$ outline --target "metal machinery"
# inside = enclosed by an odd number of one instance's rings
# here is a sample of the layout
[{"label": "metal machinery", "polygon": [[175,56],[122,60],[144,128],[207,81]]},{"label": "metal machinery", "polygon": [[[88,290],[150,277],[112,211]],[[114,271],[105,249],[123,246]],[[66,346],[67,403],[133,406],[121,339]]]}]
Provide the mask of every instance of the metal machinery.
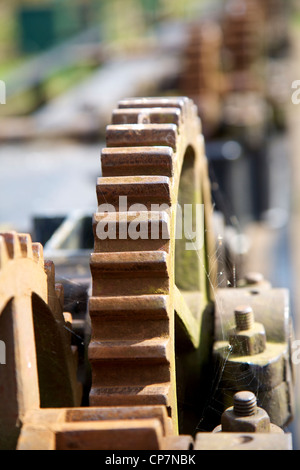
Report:
[{"label": "metal machinery", "polygon": [[[0,324],[7,348],[7,365],[2,365],[1,388],[7,399],[1,400],[0,419],[1,447],[23,449],[176,450],[233,449],[291,449],[291,436],[282,430],[292,419],[293,374],[290,357],[291,337],[288,291],[276,289],[258,275],[248,275],[234,288],[218,288],[218,270],[215,254],[222,251],[222,239],[214,233],[210,187],[201,126],[194,103],[188,98],[141,98],[121,101],[112,116],[112,125],[107,126],[106,147],[102,153],[102,176],[97,182],[98,211],[94,216],[94,251],[91,256],[92,294],[89,303],[92,336],[89,346],[89,359],[92,369],[92,383],[89,407],[80,407],[80,391],[74,376],[74,358],[70,345],[71,317],[61,312],[62,289],[55,286],[53,265],[43,261],[41,247],[34,244],[25,235],[5,234],[0,235]],[[191,212],[184,215],[192,222],[200,204],[204,204],[204,217],[199,224],[192,223],[193,236],[184,230],[178,231],[181,209],[189,205]],[[6,440],[8,428],[13,439]]]},{"label": "metal machinery", "polygon": [[[286,74],[287,66],[286,59],[288,47],[287,20],[288,2],[247,0],[228,0],[223,3],[222,11],[215,15],[194,23],[191,27],[189,40],[183,54],[183,71],[179,81],[181,93],[192,98],[198,106],[199,114],[203,122],[203,130],[206,140],[206,151],[210,164],[210,176],[212,181],[216,181],[228,200],[226,219],[229,224],[233,214],[239,218],[242,227],[251,220],[261,220],[269,210],[273,208],[272,182],[273,178],[270,151],[275,132],[282,131],[286,126],[285,105],[288,99],[288,87]],[[224,212],[220,198],[216,197],[214,201],[219,209]],[[240,180],[246,187],[237,189]]]}]

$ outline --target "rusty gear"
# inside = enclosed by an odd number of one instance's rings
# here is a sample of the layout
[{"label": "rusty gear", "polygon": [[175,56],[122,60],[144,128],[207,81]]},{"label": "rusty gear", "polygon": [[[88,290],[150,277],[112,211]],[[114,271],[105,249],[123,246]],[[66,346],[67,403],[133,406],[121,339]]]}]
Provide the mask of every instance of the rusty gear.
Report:
[{"label": "rusty gear", "polygon": [[[22,426],[20,436],[14,435],[14,446],[19,449],[172,450],[189,450],[193,444],[193,438],[183,435],[177,436],[177,410],[182,399],[188,402],[194,415],[196,408],[187,391],[196,391],[196,398],[201,401],[194,380],[200,377],[204,351],[202,339],[212,338],[213,304],[215,299],[217,319],[220,306],[224,307],[222,320],[233,314],[233,309],[225,301],[244,306],[244,289],[225,289],[214,298],[216,282],[215,242],[210,225],[211,213],[210,194],[203,140],[195,107],[188,98],[124,100],[113,114],[113,125],[107,127],[107,147],[102,154],[103,177],[98,180],[97,190],[99,207],[104,204],[94,217],[95,251],[91,258],[93,281],[93,296],[89,302],[93,331],[90,352],[93,374],[91,405],[102,405],[98,408],[64,408],[53,400],[60,393],[45,382],[44,391],[51,390],[45,406],[62,407],[58,409],[40,409],[38,383],[48,367],[67,387],[69,406],[74,406],[76,392],[72,391],[63,375],[70,371],[65,329],[72,321],[66,314],[63,319],[61,307],[62,289],[54,284],[54,268],[52,263],[44,263],[41,245],[32,244],[29,236],[7,234],[0,238],[0,331],[5,334],[14,363],[10,364],[13,385],[18,374],[18,386],[9,397],[10,410],[16,411]],[[291,448],[290,435],[265,433],[234,435],[223,433],[198,433],[193,449],[226,448]],[[178,202],[182,205],[205,204],[205,220],[198,229],[204,241],[195,250],[186,250],[185,243],[191,243],[189,231],[184,238],[176,237],[176,213],[180,214]],[[283,335],[286,343],[287,324],[286,306],[277,302],[276,323],[272,312],[271,327],[266,323],[267,336]],[[98,229],[102,222],[115,222],[108,238]],[[263,301],[271,288],[261,285],[254,288],[261,293],[261,305],[272,305]],[[53,346],[56,347],[60,368],[51,367]],[[133,234],[143,233],[143,237],[122,238],[133,222]],[[125,210],[119,196],[128,198]],[[158,237],[151,238],[152,228],[157,229]],[[253,307],[259,318],[266,313]],[[10,429],[15,430],[12,421],[16,414],[11,413]],[[10,389],[5,380],[4,389],[7,397]],[[131,206],[138,203],[144,205],[143,209]],[[52,325],[50,335],[44,324]],[[216,320],[216,340],[220,329]],[[43,361],[41,368],[38,363],[40,357]],[[6,416],[2,405],[1,416]]]},{"label": "rusty gear", "polygon": [[[176,399],[175,341],[175,310],[182,330],[190,345],[195,351],[199,350],[201,322],[202,314],[212,297],[211,285],[215,286],[215,279],[213,259],[208,256],[214,254],[214,240],[208,237],[212,232],[209,224],[212,210],[203,139],[195,105],[188,98],[146,98],[121,101],[118,108],[113,114],[113,125],[107,127],[107,148],[102,151],[102,177],[97,182],[98,205],[108,204],[108,213],[97,213],[94,219],[95,241],[95,251],[91,258],[91,268],[93,279],[93,296],[90,301],[90,312],[92,323],[92,338],[89,349],[89,356],[93,372],[90,402],[92,406],[166,405],[176,427],[177,406]],[[184,204],[205,204],[205,227],[201,227],[204,243],[197,251],[185,251],[184,245],[188,240],[177,240],[175,249],[175,229],[177,202]],[[112,221],[115,216],[114,207],[117,212],[117,237],[100,241],[97,235],[98,223]],[[120,239],[119,233],[135,220],[146,229],[147,239]],[[159,223],[159,239],[151,239],[151,225]],[[119,199],[122,195],[127,197],[128,207],[120,212]],[[145,209],[136,213],[133,204],[143,204]],[[208,283],[207,274],[209,272],[211,284]],[[193,303],[195,312],[191,313]]]},{"label": "rusty gear", "polygon": [[76,380],[75,358],[72,354],[70,343],[70,334],[67,329],[71,320],[63,315],[61,302],[62,290],[60,285],[55,285],[54,263],[44,262],[42,245],[32,242],[30,236],[16,233],[0,233],[0,329],[1,339],[6,345],[6,365],[2,366],[0,382],[1,394],[0,417],[1,422],[0,435],[0,448],[14,448],[27,410],[43,407],[52,407],[73,406],[80,404],[80,390]]},{"label": "rusty gear", "polygon": [[198,107],[205,137],[210,137],[217,132],[222,116],[222,96],[224,89],[224,79],[222,71],[222,31],[217,22],[207,21],[202,21],[191,26],[187,45],[183,53],[183,69],[179,84],[181,92],[192,99]]},{"label": "rusty gear", "polygon": [[251,91],[260,92],[264,90],[264,86],[261,77],[261,71],[263,66],[261,62],[264,56],[264,48],[265,40],[264,36],[265,28],[265,20],[263,11],[260,3],[255,0],[228,0],[225,5],[225,10],[223,22],[225,69],[231,74],[228,78],[228,91],[242,92]]}]

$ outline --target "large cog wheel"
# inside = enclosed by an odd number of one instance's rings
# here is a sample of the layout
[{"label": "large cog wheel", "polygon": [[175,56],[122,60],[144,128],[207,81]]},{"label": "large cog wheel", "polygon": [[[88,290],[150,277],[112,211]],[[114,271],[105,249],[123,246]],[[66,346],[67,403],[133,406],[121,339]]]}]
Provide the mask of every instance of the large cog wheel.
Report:
[{"label": "large cog wheel", "polygon": [[42,245],[32,242],[30,236],[16,233],[0,233],[0,338],[5,347],[5,362],[1,365],[0,386],[1,393],[0,414],[0,448],[15,448],[25,415],[29,411],[38,409],[80,405],[81,393],[76,377],[76,361],[71,349],[71,341],[69,329],[71,321],[69,317],[63,315],[63,293],[61,285],[55,285],[55,275],[53,262],[44,262]]},{"label": "large cog wheel", "polygon": [[[106,136],[107,146],[102,153],[102,176],[97,182],[98,211],[94,216],[95,250],[91,257],[91,268],[93,279],[93,295],[90,301],[90,313],[92,324],[92,338],[88,351],[93,373],[90,406],[120,406],[163,405],[167,407],[176,431],[178,405],[191,401],[190,393],[197,390],[201,364],[203,360],[201,335],[212,336],[209,331],[205,332],[204,319],[213,317],[209,310],[216,281],[215,265],[213,257],[215,247],[210,224],[212,212],[208,174],[200,122],[195,105],[187,98],[148,98],[123,100],[113,113],[112,125],[108,126]],[[186,244],[190,242],[188,233],[180,239],[176,235],[178,205],[191,204],[194,212],[197,204],[204,205],[204,221],[197,229],[204,242],[196,250],[186,250]],[[121,234],[135,221],[148,236],[143,239],[125,239]],[[116,236],[99,240],[99,227],[116,220]],[[151,240],[151,226],[159,225],[159,237]],[[128,198],[125,210],[119,206],[121,196]],[[133,204],[142,204],[146,209],[136,211]]]}]

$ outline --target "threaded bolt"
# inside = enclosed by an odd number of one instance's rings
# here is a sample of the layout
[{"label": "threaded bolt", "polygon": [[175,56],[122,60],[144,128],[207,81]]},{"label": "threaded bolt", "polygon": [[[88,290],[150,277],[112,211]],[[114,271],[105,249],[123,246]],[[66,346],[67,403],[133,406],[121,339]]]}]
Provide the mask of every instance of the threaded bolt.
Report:
[{"label": "threaded bolt", "polygon": [[235,309],[235,314],[236,326],[239,331],[249,330],[253,327],[254,323],[254,314],[252,308],[249,306],[240,306]]},{"label": "threaded bolt", "polygon": [[243,392],[239,392],[234,395],[234,412],[236,416],[243,417],[252,416],[256,414],[257,408],[257,401],[256,397],[252,392],[246,391],[241,391]]}]

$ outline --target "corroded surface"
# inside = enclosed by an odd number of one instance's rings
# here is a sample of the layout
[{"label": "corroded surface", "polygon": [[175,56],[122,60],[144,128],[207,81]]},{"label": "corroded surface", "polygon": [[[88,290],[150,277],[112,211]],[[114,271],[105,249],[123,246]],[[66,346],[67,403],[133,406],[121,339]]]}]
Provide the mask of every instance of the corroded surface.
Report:
[{"label": "corroded surface", "polygon": [[[177,411],[175,369],[175,309],[180,318],[180,310],[185,311],[183,330],[194,348],[199,342],[202,313],[207,306],[211,293],[207,283],[205,269],[209,271],[214,284],[214,268],[212,262],[208,266],[205,251],[213,252],[213,239],[205,238],[203,247],[196,251],[184,250],[185,239],[175,242],[175,226],[177,201],[183,204],[205,203],[207,233],[211,236],[210,223],[211,206],[206,162],[200,125],[194,104],[187,98],[147,98],[123,100],[119,104],[119,108],[113,112],[113,124],[107,127],[107,148],[102,151],[102,165],[103,177],[98,180],[97,191],[99,205],[110,204],[117,212],[116,236],[102,241],[96,236],[99,222],[113,220],[114,212],[109,208],[107,213],[98,212],[94,217],[95,251],[90,259],[93,278],[93,296],[90,301],[90,313],[92,321],[92,338],[89,350],[89,356],[93,371],[93,383],[90,399],[92,405],[106,406],[133,405],[166,405],[176,427]],[[199,337],[195,338],[196,329],[191,326],[195,320],[184,298],[174,294],[175,284],[185,291],[200,292],[200,317],[196,319]],[[122,239],[121,235],[135,219],[147,230],[145,239]],[[156,219],[159,226],[159,237],[151,240],[151,225]],[[144,204],[145,210],[137,213],[129,207],[134,204]],[[122,209],[118,200],[126,195],[128,206]],[[165,227],[169,236],[164,236]],[[153,209],[153,204],[160,205]]]},{"label": "corroded surface", "polygon": [[49,262],[44,262],[42,245],[33,243],[29,235],[10,233],[0,233],[0,324],[1,338],[7,346],[7,363],[1,366],[1,387],[2,393],[0,411],[0,448],[14,448],[27,412],[40,407],[49,407],[72,406],[80,404],[81,394],[76,378],[76,368],[70,345],[70,336],[67,330],[60,301],[62,294],[60,285],[56,291],[54,265]]}]

